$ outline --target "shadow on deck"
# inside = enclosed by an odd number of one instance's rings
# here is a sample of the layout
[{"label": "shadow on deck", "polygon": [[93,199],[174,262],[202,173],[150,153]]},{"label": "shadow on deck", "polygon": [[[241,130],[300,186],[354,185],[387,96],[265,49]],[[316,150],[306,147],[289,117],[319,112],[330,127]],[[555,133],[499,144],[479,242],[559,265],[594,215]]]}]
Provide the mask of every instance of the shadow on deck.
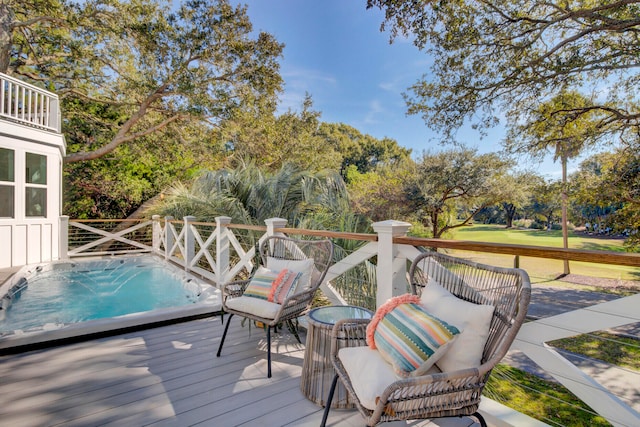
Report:
[{"label": "shadow on deck", "polygon": [[[300,385],[304,348],[287,332],[275,335],[273,342],[273,378],[266,379],[266,339],[263,330],[241,326],[240,319],[234,317],[221,358],[216,358],[215,354],[222,332],[220,317],[214,317],[60,347],[0,357],[0,417],[3,425],[35,426],[52,425],[79,426],[99,425],[138,426],[319,426],[323,410],[302,395]],[[363,426],[365,421],[356,410],[332,410],[328,424],[334,426]],[[408,425],[460,427],[474,425],[470,419],[444,419],[442,420],[384,424],[388,426]]]}]

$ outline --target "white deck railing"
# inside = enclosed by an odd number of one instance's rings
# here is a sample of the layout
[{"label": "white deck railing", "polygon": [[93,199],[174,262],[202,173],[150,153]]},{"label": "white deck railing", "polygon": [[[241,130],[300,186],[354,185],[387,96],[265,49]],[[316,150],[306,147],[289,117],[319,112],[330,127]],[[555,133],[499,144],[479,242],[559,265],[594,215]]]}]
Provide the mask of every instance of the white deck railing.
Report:
[{"label": "white deck railing", "polygon": [[0,72],[0,116],[20,123],[39,128],[57,132],[61,132],[61,118],[59,104],[59,100],[57,95],[4,74]]},{"label": "white deck railing", "polygon": [[[546,343],[556,339],[640,322],[640,293],[609,302],[526,323],[522,328],[512,348],[522,352],[614,426],[633,427],[640,425],[640,414],[588,375],[562,356]],[[255,255],[255,243],[249,247],[243,246],[232,230],[241,227],[230,225],[230,218],[218,217],[215,224],[195,222],[195,217],[187,217],[182,221],[174,221],[170,218],[162,219],[156,215],[153,219],[153,246],[143,245],[146,250],[155,252],[174,262],[219,284],[233,280],[241,272],[250,272],[253,268],[252,261]],[[386,221],[373,224],[377,237],[342,259],[336,261],[327,274],[328,283],[367,260],[376,257],[377,296],[377,306],[392,296],[407,292],[407,263],[414,259],[421,251],[417,246],[394,243],[395,239],[405,235],[410,224],[394,221]],[[286,226],[286,221],[281,219],[266,220],[266,227],[244,227],[256,231],[260,236],[254,239],[258,242],[270,235],[281,234],[280,230]],[[98,231],[99,243],[89,244],[68,251],[69,256],[79,256],[89,249],[104,244],[109,233]],[[500,425],[520,425],[523,420],[506,422],[504,418],[488,412],[487,417]],[[129,229],[111,234],[112,240],[121,242]],[[71,221],[68,225],[86,229],[86,225]],[[66,243],[63,226],[61,240]],[[340,238],[349,238],[347,233]],[[133,248],[142,249],[133,244]]]}]

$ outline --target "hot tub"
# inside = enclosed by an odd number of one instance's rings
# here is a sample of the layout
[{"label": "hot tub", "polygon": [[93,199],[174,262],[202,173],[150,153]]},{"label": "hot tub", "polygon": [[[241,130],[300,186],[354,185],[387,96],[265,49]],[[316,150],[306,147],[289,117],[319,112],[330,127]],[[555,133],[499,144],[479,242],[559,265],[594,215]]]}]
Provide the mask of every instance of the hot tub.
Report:
[{"label": "hot tub", "polygon": [[0,287],[0,352],[15,352],[39,346],[50,345],[100,336],[111,335],[133,329],[139,329],[216,314],[221,310],[220,290],[187,273],[161,258],[153,255],[138,255],[82,259],[25,266]]}]

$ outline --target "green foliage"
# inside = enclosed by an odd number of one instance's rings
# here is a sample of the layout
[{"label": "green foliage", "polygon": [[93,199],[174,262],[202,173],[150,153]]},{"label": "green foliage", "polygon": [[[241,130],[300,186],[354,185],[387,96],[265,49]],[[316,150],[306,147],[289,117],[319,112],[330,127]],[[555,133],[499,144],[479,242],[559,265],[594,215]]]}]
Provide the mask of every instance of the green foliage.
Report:
[{"label": "green foliage", "polygon": [[500,363],[493,371],[483,393],[487,397],[502,403],[536,419],[555,425],[610,426],[606,420],[596,414],[580,400],[564,387],[556,382],[547,381],[521,370]]},{"label": "green foliage", "polygon": [[534,0],[516,2],[463,0],[424,2],[401,2],[394,0],[368,0],[367,7],[378,7],[386,13],[383,27],[391,30],[392,39],[399,34],[412,38],[417,47],[426,51],[432,59],[432,65],[425,77],[410,88],[411,94],[405,96],[411,114],[421,114],[429,128],[443,132],[452,141],[456,130],[470,120],[481,130],[497,125],[503,112],[507,112],[511,124],[524,123],[527,115],[553,96],[564,91],[580,90],[585,93],[600,93],[602,83],[607,85],[607,94],[591,105],[584,107],[583,111],[597,111],[603,118],[598,131],[637,134],[640,121],[637,86],[640,82],[640,74],[633,71],[638,69],[637,31],[640,26],[640,1],[614,2],[553,1],[545,2]]},{"label": "green foliage", "polygon": [[[59,51],[60,47],[67,44],[67,36],[65,6],[63,1],[55,0],[3,0],[0,4],[0,72],[11,74],[16,70],[32,65],[35,61],[44,59],[51,64],[65,60],[65,55]],[[46,86],[48,90],[53,86]],[[37,76],[32,76],[37,80]]]},{"label": "green foliage", "polygon": [[512,125],[505,143],[507,150],[518,153],[523,152],[535,157],[541,157],[551,150],[554,156],[554,160],[562,160],[564,165],[567,159],[575,158],[586,148],[596,143],[602,135],[598,130],[602,119],[598,114],[598,110],[590,109],[593,105],[592,101],[579,93],[563,91],[547,101],[540,104],[536,110],[529,112],[526,121]]},{"label": "green foliage", "polygon": [[[170,132],[182,138],[190,137],[180,131],[194,121],[213,126],[232,115],[233,111],[262,98],[274,98],[281,87],[278,59],[283,47],[271,35],[264,33],[254,34],[244,6],[233,7],[225,0],[214,1],[188,0],[174,7],[170,2],[145,0],[92,0],[75,4],[62,2],[55,21],[60,33],[54,44],[49,37],[7,40],[24,56],[12,58],[10,70],[14,73],[52,87],[61,95],[65,119],[75,122],[86,121],[93,134],[101,135],[88,146],[74,145],[65,159],[66,163],[96,159],[112,152],[119,146],[153,134],[164,138],[169,125],[175,125]],[[104,115],[91,116],[93,109],[79,110],[73,107],[79,101],[93,103],[112,113],[112,120],[103,121]],[[29,2],[22,25],[32,31],[39,29],[37,19],[30,25],[27,12],[40,15],[39,2]],[[17,34],[23,28],[16,25],[10,34]],[[70,131],[65,120],[63,132]]]},{"label": "green foliage", "polygon": [[535,173],[530,171],[522,171],[509,173],[501,177],[499,186],[502,190],[505,196],[501,206],[504,211],[505,221],[507,227],[513,226],[513,222],[518,212],[524,213],[524,209],[533,196],[535,188],[543,182],[543,178]]},{"label": "green foliage", "polygon": [[153,213],[181,218],[187,215],[193,215],[200,221],[215,221],[215,216],[230,216],[234,222],[249,224],[263,225],[266,219],[277,217],[287,219],[290,227],[299,227],[312,224],[315,228],[339,229],[343,227],[353,227],[344,231],[358,231],[366,229],[367,223],[349,212],[349,203],[345,185],[339,175],[330,171],[311,172],[304,170],[293,164],[286,164],[278,171],[272,172],[260,168],[252,163],[245,163],[234,169],[205,172],[194,181],[191,186],[177,185],[170,190],[164,200],[154,208]]},{"label": "green foliage", "polygon": [[530,202],[526,209],[529,214],[528,216],[533,218],[544,224],[545,228],[553,226],[551,225],[560,219],[560,213],[562,205],[561,196],[562,184],[557,181],[550,181],[546,182],[539,182],[534,188]]},{"label": "green foliage", "polygon": [[595,332],[591,333],[549,342],[549,345],[594,359],[601,360],[607,363],[635,370],[640,372],[640,340],[629,337],[615,335],[605,332]]},{"label": "green foliage", "polygon": [[[191,178],[202,168],[218,166],[216,159],[220,150],[208,129],[196,121],[178,130],[173,126],[168,126],[162,139],[154,134],[139,138],[135,143],[119,146],[108,156],[90,161],[69,163],[64,167],[64,213],[73,218],[123,218],[129,216],[145,201],[157,195],[177,180],[186,180]],[[107,126],[93,126],[94,121],[99,121],[103,124],[119,121],[120,117],[113,109],[105,108],[104,104],[77,101],[71,104],[77,112],[88,111],[87,115],[72,115],[67,122],[69,131],[65,134],[68,150],[77,151],[97,146],[111,138],[112,133]]]},{"label": "green foliage", "polygon": [[389,166],[399,164],[406,161],[410,158],[411,150],[399,146],[396,141],[389,138],[377,139],[369,135],[364,135],[356,129],[343,123],[321,123],[317,135],[323,139],[325,143],[341,155],[342,159],[340,170],[342,175],[348,183],[350,182],[348,172],[354,170],[362,174],[374,171],[377,166]]},{"label": "green foliage", "polygon": [[437,238],[450,229],[468,224],[481,209],[504,201],[506,196],[500,187],[501,177],[507,171],[508,163],[493,153],[479,155],[473,149],[455,149],[432,154],[424,153],[411,179],[405,183],[404,189],[408,196],[409,206],[423,224],[432,228],[432,235]]},{"label": "green foliage", "polygon": [[375,222],[389,219],[408,220],[413,219],[414,215],[409,206],[406,193],[403,191],[403,187],[412,180],[415,169],[415,163],[409,158],[389,164],[381,164],[369,171],[364,173],[359,172],[356,165],[352,164],[346,168],[345,173],[352,205],[354,211],[365,216]]},{"label": "green foliage", "polygon": [[307,95],[299,113],[290,110],[277,116],[274,103],[256,101],[255,105],[235,111],[230,119],[223,122],[217,131],[219,139],[225,142],[227,147],[227,163],[229,167],[234,167],[248,159],[252,160],[256,165],[274,171],[278,170],[286,163],[293,163],[302,169],[314,170],[329,169],[337,170],[340,163],[340,155],[331,145],[327,144],[318,133],[320,113],[313,110],[312,98]]},{"label": "green foliage", "polygon": [[599,153],[584,161],[580,166],[580,170],[572,175],[572,190],[576,207],[585,218],[593,223],[601,223],[612,228],[612,232],[626,235],[625,247],[630,251],[638,251],[640,247],[640,236],[638,230],[640,230],[640,156],[637,149],[638,144],[634,143],[628,147],[622,148],[610,153]]}]

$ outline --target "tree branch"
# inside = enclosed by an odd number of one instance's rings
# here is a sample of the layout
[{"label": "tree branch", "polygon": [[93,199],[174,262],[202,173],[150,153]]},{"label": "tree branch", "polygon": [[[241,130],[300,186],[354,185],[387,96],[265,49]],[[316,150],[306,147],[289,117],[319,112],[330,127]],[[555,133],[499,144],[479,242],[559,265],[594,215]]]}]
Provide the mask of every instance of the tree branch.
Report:
[{"label": "tree branch", "polygon": [[[168,118],[156,125],[148,128],[143,131],[129,135],[125,134],[137,120],[131,123],[129,127],[125,125],[133,120],[131,118],[119,131],[117,135],[113,138],[111,142],[100,148],[89,152],[80,152],[67,155],[64,159],[64,163],[69,163],[97,159],[111,152],[124,143],[128,142],[135,139],[152,133],[162,129],[168,125],[168,124],[184,117],[181,113]],[[126,131],[122,131],[126,127]]]}]

